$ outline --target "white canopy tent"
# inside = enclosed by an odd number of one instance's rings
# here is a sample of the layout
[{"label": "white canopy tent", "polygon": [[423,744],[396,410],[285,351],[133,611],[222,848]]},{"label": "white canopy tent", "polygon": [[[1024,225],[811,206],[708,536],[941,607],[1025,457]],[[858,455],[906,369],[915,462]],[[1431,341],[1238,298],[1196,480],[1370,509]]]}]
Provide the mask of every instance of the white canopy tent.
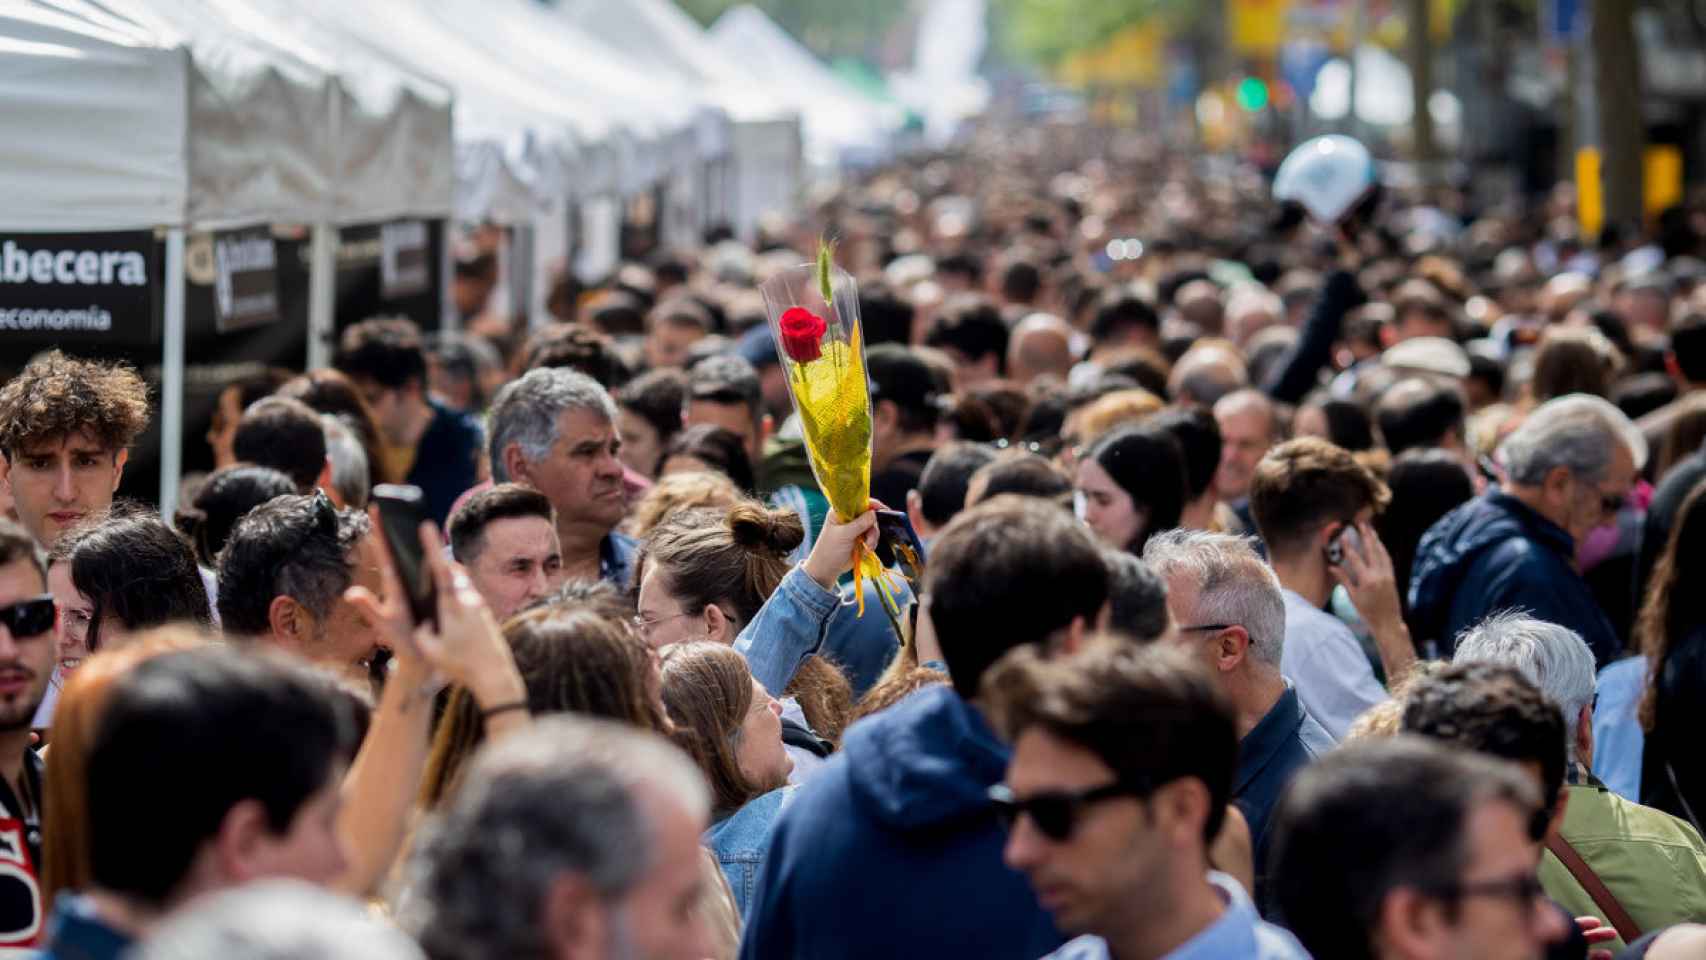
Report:
[{"label": "white canopy tent", "polygon": [[905,123],[904,112],[898,106],[880,104],[851,87],[759,8],[747,3],[728,10],[708,30],[712,42],[732,60],[738,61],[800,113],[807,160],[819,168],[833,168],[850,159],[865,161],[877,159],[887,152],[890,136]]},{"label": "white canopy tent", "polygon": [[[383,83],[377,75],[345,86],[328,66],[227,18],[219,8],[180,0],[10,0],[0,5],[0,95],[15,134],[0,140],[0,230],[42,233],[166,228],[161,410],[161,507],[169,516],[175,506],[182,457],[185,277],[183,258],[186,229],[280,222],[322,224],[331,217],[381,219],[405,213],[441,214],[448,209],[449,126],[432,118],[448,107],[441,90],[426,84],[410,88],[416,126],[407,132],[384,132],[389,117],[368,111]],[[330,309],[330,229],[316,229],[311,314]],[[348,134],[341,133],[340,111],[352,119]],[[407,146],[393,149],[386,138],[402,140]],[[392,106],[406,97],[393,87]]]},{"label": "white canopy tent", "polygon": [[628,56],[663,69],[699,90],[734,119],[733,159],[737,181],[732,219],[740,230],[749,233],[763,215],[788,209],[801,185],[799,115],[777,91],[769,88],[713,44],[705,31],[671,0],[564,0],[559,9],[562,15]]},{"label": "white canopy tent", "polygon": [[[507,58],[538,82],[580,102],[620,105],[621,114],[609,141],[614,149],[614,183],[595,184],[574,180],[564,194],[545,199],[531,235],[532,275],[540,279],[569,252],[570,203],[598,202],[610,204],[667,182],[671,195],[696,212],[708,199],[699,187],[705,165],[728,153],[727,115],[679,77],[647,70],[567,19],[552,14],[530,0],[439,0],[423,5],[424,10],[489,54]],[[530,313],[539,321],[545,320],[546,285],[531,283]],[[615,262],[596,257],[583,263],[588,274],[606,272]],[[689,224],[674,224],[678,240]]]}]

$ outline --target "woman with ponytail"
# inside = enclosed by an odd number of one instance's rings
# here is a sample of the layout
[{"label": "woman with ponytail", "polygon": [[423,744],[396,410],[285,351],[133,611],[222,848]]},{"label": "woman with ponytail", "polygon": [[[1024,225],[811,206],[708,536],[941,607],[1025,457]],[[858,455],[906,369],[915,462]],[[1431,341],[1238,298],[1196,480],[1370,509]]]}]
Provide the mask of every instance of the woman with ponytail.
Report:
[{"label": "woman with ponytail", "polygon": [[831,516],[808,558],[795,568],[787,558],[803,541],[803,527],[793,511],[769,509],[747,500],[726,510],[706,509],[684,511],[667,518],[655,528],[636,561],[639,614],[635,621],[643,637],[656,648],[699,639],[731,645],[747,659],[753,677],[769,692],[782,696],[784,739],[795,762],[794,783],[811,773],[838,741],[851,711],[851,690],[841,670],[818,654],[830,622],[842,605],[836,580],[851,567],[852,544],[861,538],[874,541],[875,514],[868,512],[847,525]]}]

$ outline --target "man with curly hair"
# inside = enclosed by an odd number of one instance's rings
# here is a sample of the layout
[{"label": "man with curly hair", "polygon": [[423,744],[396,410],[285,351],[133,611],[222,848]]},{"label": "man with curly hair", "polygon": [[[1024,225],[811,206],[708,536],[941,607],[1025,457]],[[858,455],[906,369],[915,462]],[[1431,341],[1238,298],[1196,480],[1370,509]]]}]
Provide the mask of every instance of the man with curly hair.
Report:
[{"label": "man with curly hair", "polygon": [[55,349],[34,359],[19,375],[0,388],[0,451],[4,464],[3,482],[14,498],[20,521],[43,548],[50,547],[66,530],[107,510],[121,481],[129,447],[146,426],[150,414],[147,386],[129,366],[72,358]]}]

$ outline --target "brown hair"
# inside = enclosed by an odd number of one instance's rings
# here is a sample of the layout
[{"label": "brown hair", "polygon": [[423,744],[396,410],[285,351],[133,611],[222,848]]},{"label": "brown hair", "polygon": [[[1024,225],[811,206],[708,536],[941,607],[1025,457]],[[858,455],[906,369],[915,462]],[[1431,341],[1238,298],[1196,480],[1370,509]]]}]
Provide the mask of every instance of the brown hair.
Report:
[{"label": "brown hair", "polygon": [[644,548],[644,559],[636,565],[636,575],[655,563],[673,596],[679,599],[684,612],[696,614],[715,604],[742,626],[750,622],[790,569],[789,554],[803,542],[804,529],[797,515],[789,509],[771,510],[745,499],[724,512],[708,509],[689,510],[671,515],[655,527]]},{"label": "brown hair", "polygon": [[174,625],[147,631],[130,644],[98,652],[70,674],[60,694],[50,732],[51,746],[46,758],[42,807],[43,838],[40,871],[43,914],[48,914],[59,891],[87,889],[92,880],[86,768],[88,751],[114,684],[144,662],[160,655],[202,647],[210,642],[209,635],[188,626]]},{"label": "brown hair", "polygon": [[753,680],[745,659],[729,646],[703,641],[668,646],[661,655],[661,690],[665,708],[675,724],[674,738],[704,773],[713,796],[713,816],[719,819],[730,815],[752,799],[783,784],[753,783],[739,767],[738,750],[742,725],[753,706]]},{"label": "brown hair", "polygon": [[[803,540],[803,528],[797,515],[787,509],[771,510],[744,499],[725,511],[698,509],[673,513],[654,528],[635,565],[636,586],[652,563],[658,566],[668,592],[680,601],[683,612],[697,614],[714,604],[740,626],[750,623],[792,567],[788,556]],[[839,669],[818,655],[804,661],[784,692],[797,698],[811,730],[828,741],[837,742],[851,710],[851,688]]]},{"label": "brown hair", "polygon": [[1604,335],[1594,329],[1551,327],[1544,332],[1534,356],[1530,393],[1536,404],[1573,393],[1585,393],[1607,398],[1612,383],[1623,365],[1623,357]]},{"label": "brown hair", "polygon": [[703,471],[673,474],[659,479],[642,497],[631,514],[627,533],[638,539],[646,539],[665,518],[685,510],[700,508],[715,508],[724,510],[742,501],[742,495],[726,474]]},{"label": "brown hair", "polygon": [[54,349],[32,360],[23,371],[0,388],[0,450],[9,460],[34,443],[87,431],[105,449],[115,452],[129,446],[146,426],[149,416],[148,392],[144,381],[130,366],[70,358]]},{"label": "brown hair", "polygon": [[951,681],[948,675],[934,669],[915,666],[909,670],[882,678],[864,694],[852,711],[851,722],[855,722],[893,706],[918,691],[931,686],[946,685]]},{"label": "brown hair", "polygon": [[[665,727],[654,697],[652,651],[624,625],[587,608],[561,608],[544,606],[513,617],[502,628],[527,689],[529,711],[535,716],[568,712],[583,713],[624,722],[640,728],[659,732]],[[466,688],[452,688],[432,745],[422,783],[421,802],[430,809],[455,790],[466,764],[486,737],[478,703]]]},{"label": "brown hair", "polygon": [[1250,507],[1263,539],[1276,556],[1294,550],[1310,537],[1320,525],[1336,520],[1349,523],[1363,507],[1373,507],[1376,513],[1384,510],[1391,498],[1389,489],[1368,467],[1358,462],[1351,453],[1321,438],[1307,437],[1286,441],[1268,452],[1256,466],[1250,489]]},{"label": "brown hair", "polygon": [[1677,413],[1666,431],[1659,449],[1659,453],[1652,475],[1656,477],[1664,477],[1675,464],[1700,449],[1706,441],[1706,394],[1695,393],[1684,396],[1679,402]]},{"label": "brown hair", "polygon": [[1706,569],[1706,482],[1696,483],[1678,511],[1664,551],[1653,570],[1646,600],[1639,613],[1635,629],[1636,641],[1649,663],[1646,688],[1639,705],[1639,718],[1645,730],[1651,734],[1658,720],[1657,707],[1660,682],[1673,646],[1680,643],[1706,619],[1706,601],[1696,587]]}]

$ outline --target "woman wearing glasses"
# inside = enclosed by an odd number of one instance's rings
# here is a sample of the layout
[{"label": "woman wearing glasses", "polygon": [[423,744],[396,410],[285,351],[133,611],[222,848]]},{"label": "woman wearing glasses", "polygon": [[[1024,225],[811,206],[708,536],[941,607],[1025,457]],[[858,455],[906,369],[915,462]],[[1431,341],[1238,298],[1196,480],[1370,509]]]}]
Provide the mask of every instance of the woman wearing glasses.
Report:
[{"label": "woman wearing glasses", "polygon": [[[849,568],[853,541],[874,532],[875,516],[869,512],[848,525],[828,520],[808,559],[794,568],[787,559],[804,537],[799,518],[790,510],[770,510],[748,500],[725,511],[710,509],[683,511],[656,526],[636,563],[639,631],[654,648],[698,639],[732,645],[746,658],[754,678],[768,691],[784,692],[784,735],[796,764],[794,782],[801,782],[834,747],[851,711],[851,687],[836,665],[816,654],[829,632],[831,619],[852,620],[852,616],[836,616],[841,604],[836,579]],[[868,607],[863,621],[887,631],[881,612]]]},{"label": "woman wearing glasses", "polygon": [[59,540],[50,555],[48,586],[62,609],[63,629],[57,664],[48,699],[34,721],[37,727],[49,727],[58,693],[68,675],[97,649],[120,645],[140,631],[173,622],[187,621],[206,628],[213,624],[209,594],[193,549],[154,515],[139,515],[98,521],[74,530]]}]

